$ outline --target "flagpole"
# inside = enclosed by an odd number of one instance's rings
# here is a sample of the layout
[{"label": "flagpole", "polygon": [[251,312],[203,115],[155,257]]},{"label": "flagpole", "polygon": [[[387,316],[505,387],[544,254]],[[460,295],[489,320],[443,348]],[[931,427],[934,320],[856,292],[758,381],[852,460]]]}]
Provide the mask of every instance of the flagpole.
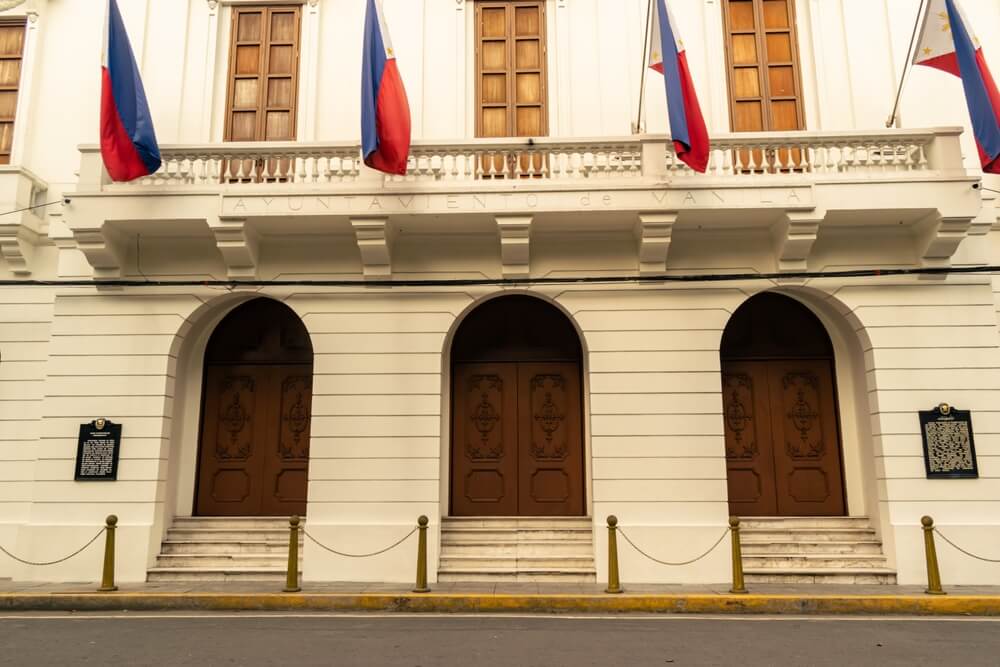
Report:
[{"label": "flagpole", "polygon": [[637,134],[641,131],[642,116],[644,101],[644,89],[646,74],[648,67],[648,59],[652,12],[654,0],[649,0],[647,8],[647,12],[642,59],[642,65],[637,120],[635,127],[635,133]]},{"label": "flagpole", "polygon": [[893,107],[890,116],[886,122],[886,127],[891,128],[895,123],[897,116],[902,92],[908,71],[912,64],[913,54],[914,47],[920,27],[925,17],[925,12],[924,7],[927,0],[921,0],[906,56]]}]

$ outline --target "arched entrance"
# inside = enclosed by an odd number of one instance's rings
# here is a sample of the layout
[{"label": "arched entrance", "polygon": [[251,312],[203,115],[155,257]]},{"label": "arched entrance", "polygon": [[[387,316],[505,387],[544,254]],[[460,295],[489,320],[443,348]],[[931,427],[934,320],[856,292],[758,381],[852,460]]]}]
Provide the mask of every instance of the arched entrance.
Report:
[{"label": "arched entrance", "polygon": [[582,354],[580,340],[570,321],[555,307],[535,297],[513,295],[491,299],[470,313],[459,327],[452,345],[451,515],[458,516],[579,516],[584,514],[584,464],[582,430]]},{"label": "arched entrance", "polygon": [[313,351],[310,338],[301,320],[283,303],[260,297],[238,306],[219,323],[208,343],[205,360],[196,503],[197,516],[285,516],[305,513],[310,433]]},{"label": "arched entrance", "polygon": [[730,513],[739,516],[838,516],[846,512],[832,342],[821,322],[809,309],[793,299],[776,293],[763,293],[750,298],[733,315],[724,332],[721,349],[723,404]]}]

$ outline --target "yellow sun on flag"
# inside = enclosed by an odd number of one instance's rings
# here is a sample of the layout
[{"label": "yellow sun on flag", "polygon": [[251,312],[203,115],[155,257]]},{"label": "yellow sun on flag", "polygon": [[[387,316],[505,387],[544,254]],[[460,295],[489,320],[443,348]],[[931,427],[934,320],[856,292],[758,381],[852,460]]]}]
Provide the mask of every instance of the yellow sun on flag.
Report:
[{"label": "yellow sun on flag", "polygon": [[940,12],[938,15],[942,22],[942,26],[941,31],[944,32],[950,31],[950,21],[947,12]]}]

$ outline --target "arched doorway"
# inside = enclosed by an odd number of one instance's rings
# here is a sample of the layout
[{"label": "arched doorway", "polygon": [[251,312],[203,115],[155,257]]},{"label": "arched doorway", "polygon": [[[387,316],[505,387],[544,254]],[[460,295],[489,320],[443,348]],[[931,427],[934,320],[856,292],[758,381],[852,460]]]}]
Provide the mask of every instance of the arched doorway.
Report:
[{"label": "arched doorway", "polygon": [[579,516],[584,514],[584,463],[582,430],[582,354],[580,340],[571,322],[555,307],[535,297],[513,295],[491,299],[470,313],[459,327],[452,345],[451,515],[456,516]]},{"label": "arched doorway", "polygon": [[838,516],[846,512],[832,342],[821,322],[809,309],[793,299],[776,293],[763,293],[750,298],[733,315],[724,332],[721,349],[723,404],[730,513],[739,516]]},{"label": "arched doorway", "polygon": [[220,322],[210,338],[205,355],[196,511],[200,516],[285,516],[305,513],[310,435],[313,353],[310,338],[301,320],[283,303],[259,297],[237,307]]}]

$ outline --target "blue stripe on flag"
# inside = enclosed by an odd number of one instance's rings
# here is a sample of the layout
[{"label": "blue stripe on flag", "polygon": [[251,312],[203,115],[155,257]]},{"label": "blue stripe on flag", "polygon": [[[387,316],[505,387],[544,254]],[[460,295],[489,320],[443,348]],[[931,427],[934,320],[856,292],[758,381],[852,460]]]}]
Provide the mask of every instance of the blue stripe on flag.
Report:
[{"label": "blue stripe on flag", "polygon": [[661,35],[661,49],[663,61],[663,72],[668,104],[668,112],[672,139],[681,142],[686,146],[691,145],[686,115],[684,99],[678,60],[679,55],[676,46],[676,41],[666,8],[665,0],[656,0]]}]

